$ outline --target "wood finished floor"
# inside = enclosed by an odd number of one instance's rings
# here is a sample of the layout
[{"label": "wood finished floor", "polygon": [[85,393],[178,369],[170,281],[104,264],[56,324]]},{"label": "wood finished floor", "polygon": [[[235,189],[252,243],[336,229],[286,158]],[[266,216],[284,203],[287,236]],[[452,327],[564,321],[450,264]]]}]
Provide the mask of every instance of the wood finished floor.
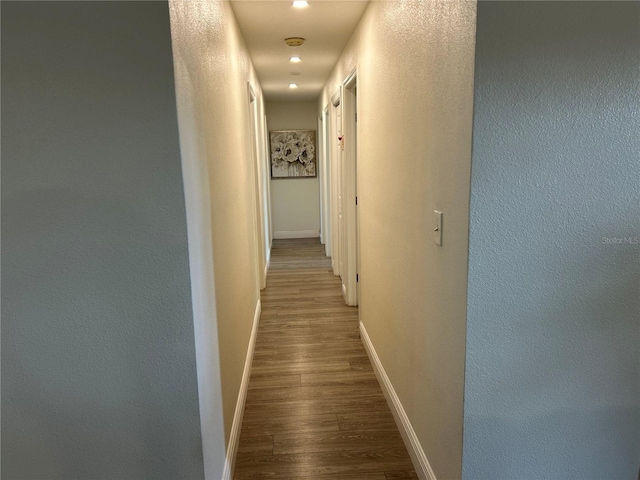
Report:
[{"label": "wood finished floor", "polygon": [[330,261],[318,239],[298,239],[294,240],[274,240],[266,289],[261,293],[262,311],[234,474],[234,479],[359,480],[386,480],[417,479],[416,474],[360,339],[358,331],[358,308],[345,306],[342,296],[340,280],[332,274]]}]

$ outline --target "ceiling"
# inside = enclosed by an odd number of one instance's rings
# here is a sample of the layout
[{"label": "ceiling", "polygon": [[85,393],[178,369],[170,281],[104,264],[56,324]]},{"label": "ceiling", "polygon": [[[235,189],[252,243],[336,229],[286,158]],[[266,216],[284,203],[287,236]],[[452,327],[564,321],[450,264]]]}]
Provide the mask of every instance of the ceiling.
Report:
[{"label": "ceiling", "polygon": [[[231,0],[231,4],[267,101],[308,101],[317,99],[324,85],[368,5],[368,0],[309,0],[308,8],[298,9],[292,7],[292,1],[268,0],[257,1],[251,0]],[[307,40],[301,47],[288,47],[283,40],[288,37],[302,37]],[[289,62],[290,56],[299,56],[303,61],[296,64]],[[299,88],[289,89],[289,83],[296,83]],[[293,76],[291,72],[300,72]]]}]

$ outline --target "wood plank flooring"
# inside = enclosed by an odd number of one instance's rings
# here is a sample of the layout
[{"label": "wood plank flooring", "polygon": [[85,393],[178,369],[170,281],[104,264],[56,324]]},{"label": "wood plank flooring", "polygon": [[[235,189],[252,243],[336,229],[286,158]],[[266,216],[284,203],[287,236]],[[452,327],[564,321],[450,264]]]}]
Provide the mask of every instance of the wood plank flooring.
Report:
[{"label": "wood plank flooring", "polygon": [[340,280],[332,274],[330,261],[318,239],[297,239],[293,240],[274,240],[266,289],[261,294],[262,309],[234,476],[235,480],[258,479],[337,480],[397,480],[418,479],[359,337],[357,308],[346,306],[342,298]]}]

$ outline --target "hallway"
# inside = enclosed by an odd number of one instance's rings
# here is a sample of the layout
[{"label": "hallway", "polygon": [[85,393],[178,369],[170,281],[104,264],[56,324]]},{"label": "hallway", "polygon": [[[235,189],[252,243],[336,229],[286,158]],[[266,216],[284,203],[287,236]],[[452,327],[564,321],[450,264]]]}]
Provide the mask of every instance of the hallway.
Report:
[{"label": "hallway", "polygon": [[274,240],[266,289],[261,292],[262,309],[234,476],[238,480],[249,478],[383,480],[417,478],[408,455],[359,336],[357,308],[345,306],[341,293],[340,280],[332,274],[329,258],[324,255],[324,247],[315,239]]},{"label": "hallway", "polygon": [[453,0],[182,0],[85,2],[0,1],[2,88],[2,369],[1,476],[6,480],[231,480],[236,479],[637,480],[640,463],[640,69],[640,2],[504,2]]}]

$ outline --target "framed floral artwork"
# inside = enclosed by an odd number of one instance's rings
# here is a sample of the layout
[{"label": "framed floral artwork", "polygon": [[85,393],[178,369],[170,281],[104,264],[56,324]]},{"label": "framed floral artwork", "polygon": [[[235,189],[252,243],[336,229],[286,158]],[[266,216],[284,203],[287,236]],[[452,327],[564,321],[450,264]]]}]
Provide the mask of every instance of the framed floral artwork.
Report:
[{"label": "framed floral artwork", "polygon": [[271,178],[308,178],[317,176],[316,155],[316,132],[313,130],[281,130],[277,131],[270,131]]}]

